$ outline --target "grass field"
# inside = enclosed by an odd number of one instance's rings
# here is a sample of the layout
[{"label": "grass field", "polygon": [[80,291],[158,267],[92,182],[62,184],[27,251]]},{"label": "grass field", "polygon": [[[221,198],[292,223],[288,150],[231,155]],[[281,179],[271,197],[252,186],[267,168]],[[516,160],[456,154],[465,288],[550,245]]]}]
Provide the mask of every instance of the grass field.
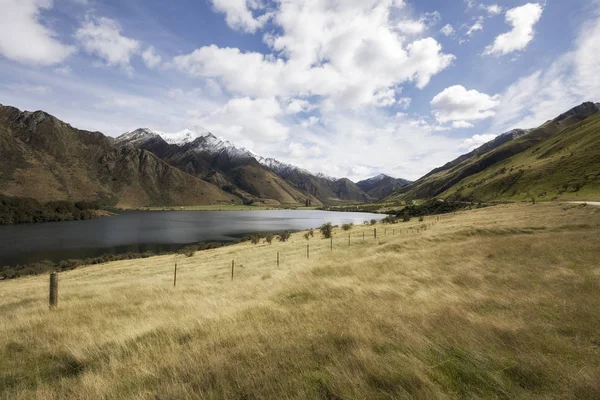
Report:
[{"label": "grass field", "polygon": [[[253,245],[246,243],[197,253],[192,257],[178,256],[177,288],[172,287],[175,255],[124,261],[78,269],[60,274],[58,309],[48,311],[48,276],[40,276],[0,282],[0,398],[13,399],[389,399],[598,399],[600,394],[600,207],[570,204],[502,205],[444,216],[436,223],[433,218],[390,226],[377,225],[378,239],[372,239],[372,227],[358,226],[351,230],[351,246],[346,233],[336,228],[333,252],[328,241],[315,237],[310,240],[310,260],[306,258],[306,240],[294,233],[290,242]],[[231,260],[236,259],[235,278],[231,281]],[[276,266],[276,252],[281,254],[281,266]]]}]

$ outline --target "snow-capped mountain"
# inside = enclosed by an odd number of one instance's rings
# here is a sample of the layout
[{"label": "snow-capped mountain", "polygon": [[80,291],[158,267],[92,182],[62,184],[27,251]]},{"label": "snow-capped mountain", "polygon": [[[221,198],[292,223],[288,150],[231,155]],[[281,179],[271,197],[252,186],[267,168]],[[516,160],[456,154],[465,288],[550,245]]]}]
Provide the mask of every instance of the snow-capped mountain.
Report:
[{"label": "snow-capped mountain", "polygon": [[116,143],[123,146],[129,145],[149,151],[170,164],[186,172],[216,184],[226,190],[231,190],[246,201],[267,198],[275,199],[283,203],[303,203],[308,199],[312,205],[344,201],[369,201],[370,197],[349,180],[333,178],[324,174],[315,174],[302,168],[271,158],[263,157],[243,147],[239,147],[224,139],[216,136],[205,129],[197,127],[174,133],[169,133],[143,128],[125,133],[116,139]]}]

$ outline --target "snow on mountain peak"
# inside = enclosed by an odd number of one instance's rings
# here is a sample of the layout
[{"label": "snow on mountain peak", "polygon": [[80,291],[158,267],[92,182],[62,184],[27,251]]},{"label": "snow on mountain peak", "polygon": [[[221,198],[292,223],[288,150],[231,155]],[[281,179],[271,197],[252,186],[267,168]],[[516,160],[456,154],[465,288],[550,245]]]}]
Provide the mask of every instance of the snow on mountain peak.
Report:
[{"label": "snow on mountain peak", "polygon": [[158,133],[167,143],[177,145],[184,145],[192,142],[198,138],[202,137],[213,136],[208,130],[200,127],[195,127],[191,129],[185,129],[179,132],[173,133]]}]

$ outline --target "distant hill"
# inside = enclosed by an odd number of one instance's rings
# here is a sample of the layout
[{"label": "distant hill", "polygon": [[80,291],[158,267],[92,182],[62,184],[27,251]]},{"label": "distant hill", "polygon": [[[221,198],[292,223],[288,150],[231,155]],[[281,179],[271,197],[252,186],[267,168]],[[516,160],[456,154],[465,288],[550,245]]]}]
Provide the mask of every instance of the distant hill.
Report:
[{"label": "distant hill", "polygon": [[356,185],[368,195],[372,198],[377,199],[381,199],[391,194],[401,188],[406,186],[412,182],[404,179],[397,179],[384,174],[379,175],[356,183]]},{"label": "distant hill", "polygon": [[496,200],[503,201],[526,200],[532,197],[542,200],[589,198],[600,198],[600,104],[587,102],[570,110],[554,119],[533,130],[515,130],[499,136],[494,140],[467,154],[431,172],[415,182],[399,190],[386,199],[391,200],[404,200],[436,198],[463,200],[491,201]]},{"label": "distant hill", "polygon": [[154,205],[191,205],[240,202],[239,198],[210,183],[192,176],[164,162],[149,152],[132,148],[115,147],[114,140],[98,132],[90,132],[77,129],[42,111],[24,112],[12,107],[0,105],[0,187],[1,195],[33,198],[42,202],[62,200],[71,201],[100,201],[109,205],[121,207],[136,207]]}]

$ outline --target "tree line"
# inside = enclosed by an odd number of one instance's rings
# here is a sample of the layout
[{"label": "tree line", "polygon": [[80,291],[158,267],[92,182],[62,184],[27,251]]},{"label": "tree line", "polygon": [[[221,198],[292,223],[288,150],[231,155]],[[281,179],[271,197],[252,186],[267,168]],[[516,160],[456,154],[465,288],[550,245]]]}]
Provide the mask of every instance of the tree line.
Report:
[{"label": "tree line", "polygon": [[84,220],[93,218],[97,215],[96,211],[102,208],[100,203],[96,202],[83,202],[55,201],[44,203],[32,198],[16,197],[11,197],[0,194],[0,225],[28,223],[36,223],[58,221]]}]

